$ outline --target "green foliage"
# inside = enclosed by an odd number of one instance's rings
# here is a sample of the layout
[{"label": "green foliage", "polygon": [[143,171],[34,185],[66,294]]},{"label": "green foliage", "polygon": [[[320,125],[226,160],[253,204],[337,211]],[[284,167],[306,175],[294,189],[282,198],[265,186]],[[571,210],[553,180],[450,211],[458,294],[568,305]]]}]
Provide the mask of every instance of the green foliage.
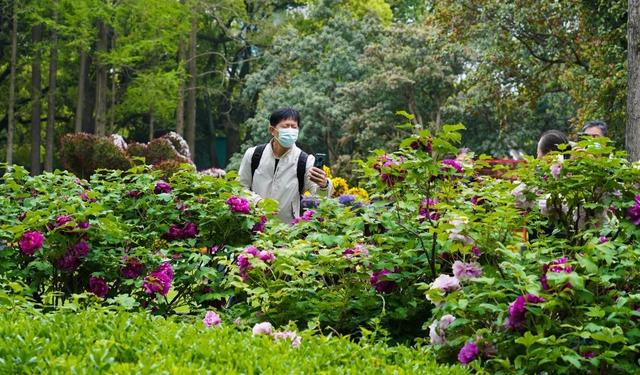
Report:
[{"label": "green foliage", "polygon": [[0,304],[0,331],[3,337],[0,347],[0,372],[7,373],[128,373],[132,372],[196,374],[225,372],[231,374],[256,373],[309,373],[328,372],[374,374],[382,372],[446,374],[465,374],[464,370],[457,366],[450,367],[436,364],[432,357],[421,348],[412,349],[400,346],[388,346],[383,343],[367,342],[355,343],[345,338],[313,335],[311,331],[303,332],[300,348],[293,348],[286,342],[277,342],[265,336],[252,337],[250,330],[234,328],[231,322],[224,320],[221,328],[206,328],[199,317],[166,318],[150,316],[146,314],[91,308],[45,314],[30,308],[11,309]]}]

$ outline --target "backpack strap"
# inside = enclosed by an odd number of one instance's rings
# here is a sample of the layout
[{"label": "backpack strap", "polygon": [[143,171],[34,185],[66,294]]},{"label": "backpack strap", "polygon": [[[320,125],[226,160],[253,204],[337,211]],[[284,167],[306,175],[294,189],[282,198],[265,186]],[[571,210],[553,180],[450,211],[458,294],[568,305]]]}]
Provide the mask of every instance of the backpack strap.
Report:
[{"label": "backpack strap", "polygon": [[308,157],[307,153],[301,150],[301,152],[298,159],[297,166],[297,173],[299,192],[300,196],[302,196],[304,192],[304,179],[306,172],[306,166]]},{"label": "backpack strap", "polygon": [[251,162],[251,173],[252,181],[255,172],[258,167],[260,163],[263,152],[266,146],[266,144],[263,144],[256,146],[252,155]]}]

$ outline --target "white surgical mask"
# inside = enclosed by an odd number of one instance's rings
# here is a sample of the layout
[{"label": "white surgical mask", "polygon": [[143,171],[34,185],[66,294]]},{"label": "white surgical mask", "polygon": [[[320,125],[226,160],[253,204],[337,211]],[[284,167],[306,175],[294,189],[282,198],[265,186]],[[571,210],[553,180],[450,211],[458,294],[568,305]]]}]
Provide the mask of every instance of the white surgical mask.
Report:
[{"label": "white surgical mask", "polygon": [[291,148],[296,141],[298,137],[298,129],[292,128],[279,128],[278,131],[277,140],[281,146],[285,148]]}]

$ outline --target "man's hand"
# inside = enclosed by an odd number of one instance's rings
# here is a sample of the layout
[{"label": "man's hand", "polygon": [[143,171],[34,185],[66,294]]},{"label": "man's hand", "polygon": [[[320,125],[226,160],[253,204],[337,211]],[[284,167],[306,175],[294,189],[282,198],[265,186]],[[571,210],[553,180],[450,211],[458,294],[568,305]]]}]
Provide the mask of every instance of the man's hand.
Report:
[{"label": "man's hand", "polygon": [[322,188],[326,188],[328,185],[328,180],[324,171],[321,169],[314,167],[312,167],[309,171],[309,176],[310,180]]}]

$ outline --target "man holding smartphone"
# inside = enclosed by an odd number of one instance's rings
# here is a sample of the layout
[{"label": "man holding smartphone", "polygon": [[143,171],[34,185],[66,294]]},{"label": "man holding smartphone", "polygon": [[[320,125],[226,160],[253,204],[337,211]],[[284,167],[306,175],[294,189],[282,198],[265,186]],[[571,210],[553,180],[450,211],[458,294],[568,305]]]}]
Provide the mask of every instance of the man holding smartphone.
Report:
[{"label": "man holding smartphone", "polygon": [[300,215],[300,199],[305,191],[315,194],[330,196],[332,192],[332,184],[321,167],[320,160],[316,164],[316,158],[312,155],[308,155],[295,145],[298,135],[300,123],[300,115],[297,110],[289,108],[282,108],[271,113],[269,131],[272,137],[269,143],[252,147],[245,152],[239,171],[239,180],[242,185],[262,198],[271,198],[279,201],[279,210],[278,217],[284,222],[288,223]]}]

